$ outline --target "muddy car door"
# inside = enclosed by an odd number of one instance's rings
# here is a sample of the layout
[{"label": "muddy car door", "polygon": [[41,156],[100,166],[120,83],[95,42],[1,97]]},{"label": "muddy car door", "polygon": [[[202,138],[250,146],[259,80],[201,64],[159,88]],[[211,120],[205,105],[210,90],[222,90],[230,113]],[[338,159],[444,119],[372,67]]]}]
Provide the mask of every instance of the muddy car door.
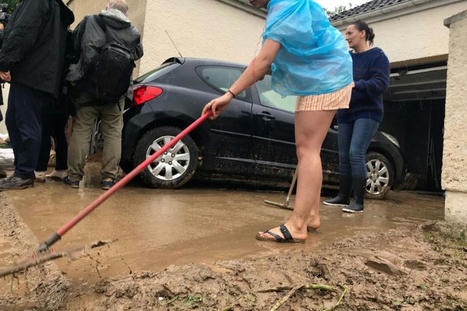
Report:
[{"label": "muddy car door", "polygon": [[288,177],[292,174],[297,162],[295,147],[294,128],[294,118],[295,96],[282,97],[271,89],[270,85],[271,81],[271,75],[266,75],[264,79],[256,83],[256,88],[252,90],[254,102],[252,114],[253,124],[253,152],[256,163],[256,172],[260,175],[282,177]]},{"label": "muddy car door", "polygon": [[[251,91],[248,89],[236,97],[221,115],[213,121],[210,121],[209,138],[205,147],[205,158],[203,162],[203,169],[209,171],[215,171],[221,174],[228,173],[226,174],[240,175],[251,174],[254,167],[254,160],[252,160],[251,151],[252,136],[251,129],[251,114],[252,108]],[[200,78],[208,85],[215,90],[219,91],[219,95],[225,93],[241,74],[245,68],[240,67],[218,66],[198,66],[196,70]]]},{"label": "muddy car door", "polygon": [[322,146],[321,151],[322,164],[323,168],[323,172],[329,175],[334,175],[333,177],[334,179],[338,175],[339,169],[338,143],[338,127],[336,119],[334,118]]}]

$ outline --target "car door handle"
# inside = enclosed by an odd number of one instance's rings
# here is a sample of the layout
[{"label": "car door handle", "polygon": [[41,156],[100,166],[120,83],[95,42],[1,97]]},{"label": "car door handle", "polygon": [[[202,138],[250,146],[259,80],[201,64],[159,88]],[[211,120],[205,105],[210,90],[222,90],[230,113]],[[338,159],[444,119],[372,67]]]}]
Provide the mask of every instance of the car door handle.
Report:
[{"label": "car door handle", "polygon": [[266,111],[264,111],[258,114],[257,115],[261,117],[264,121],[268,121],[276,119],[275,118],[272,114]]}]

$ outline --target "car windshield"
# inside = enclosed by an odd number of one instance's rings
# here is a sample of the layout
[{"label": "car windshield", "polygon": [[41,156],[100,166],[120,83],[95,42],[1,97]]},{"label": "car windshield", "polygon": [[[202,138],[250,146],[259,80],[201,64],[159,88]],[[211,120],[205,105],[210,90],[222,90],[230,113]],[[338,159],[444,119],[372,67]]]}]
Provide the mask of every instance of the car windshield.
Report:
[{"label": "car windshield", "polygon": [[163,75],[170,71],[179,66],[180,65],[176,62],[168,62],[170,63],[165,63],[159,67],[153,70],[146,73],[139,77],[133,82],[138,83],[153,81]]}]

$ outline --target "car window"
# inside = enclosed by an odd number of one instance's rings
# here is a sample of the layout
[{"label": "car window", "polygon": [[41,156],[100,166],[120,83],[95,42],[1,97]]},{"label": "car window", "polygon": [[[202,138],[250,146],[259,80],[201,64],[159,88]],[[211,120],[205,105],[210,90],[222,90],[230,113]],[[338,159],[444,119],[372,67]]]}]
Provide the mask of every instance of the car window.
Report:
[{"label": "car window", "polygon": [[158,78],[179,66],[180,66],[179,63],[171,62],[170,63],[166,63],[155,69],[146,73],[139,77],[133,82],[137,83],[148,82],[153,81]]},{"label": "car window", "polygon": [[256,85],[260,99],[261,105],[277,109],[283,110],[294,113],[295,109],[296,96],[289,96],[283,97],[271,89],[271,75],[266,75],[263,80],[257,82]]},{"label": "car window", "polygon": [[[207,83],[207,84],[221,92],[226,92],[230,87],[240,76],[242,74],[243,70],[239,68],[222,66],[199,66],[196,71],[203,81]],[[247,99],[247,95],[246,91],[244,91],[236,96],[239,98]]]}]

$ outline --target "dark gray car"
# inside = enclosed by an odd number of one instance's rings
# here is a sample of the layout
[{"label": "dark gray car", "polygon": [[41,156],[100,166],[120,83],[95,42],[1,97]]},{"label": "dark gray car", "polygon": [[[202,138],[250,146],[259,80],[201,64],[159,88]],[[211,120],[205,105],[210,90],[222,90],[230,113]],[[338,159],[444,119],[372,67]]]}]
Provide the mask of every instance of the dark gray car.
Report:
[{"label": "dark gray car", "polygon": [[[219,118],[213,121],[208,120],[183,139],[173,148],[147,168],[139,177],[145,185],[152,187],[175,188],[180,187],[194,177],[199,178],[238,180],[269,183],[289,181],[295,169],[297,161],[294,139],[294,117],[295,97],[283,97],[272,91],[270,85],[271,76],[266,75],[264,79],[237,96]],[[213,60],[184,58],[171,58],[163,63],[162,66],[142,76],[135,81],[133,102],[128,104],[124,116],[122,167],[128,171],[143,161],[200,116],[202,109],[207,102],[224,93],[245,69],[244,65]],[[367,187],[368,195],[374,198],[382,198],[390,188],[396,186],[402,181],[404,173],[404,162],[396,140],[388,134],[378,131],[370,145],[367,155],[368,180]],[[322,159],[325,184],[338,184],[338,164],[337,125],[333,124],[330,129],[322,147]]]}]

